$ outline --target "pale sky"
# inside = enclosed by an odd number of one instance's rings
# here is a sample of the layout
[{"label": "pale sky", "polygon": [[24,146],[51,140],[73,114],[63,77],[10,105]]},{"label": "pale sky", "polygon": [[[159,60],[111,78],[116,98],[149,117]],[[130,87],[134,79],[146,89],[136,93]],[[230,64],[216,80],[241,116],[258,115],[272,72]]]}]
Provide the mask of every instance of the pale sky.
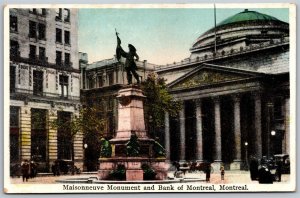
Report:
[{"label": "pale sky", "polygon": [[[169,63],[177,62],[189,57],[190,53],[189,49],[199,36],[214,26],[214,13],[213,9],[207,8],[186,8],[158,9],[111,9],[79,9],[79,51],[87,53],[89,58],[89,63],[114,57],[116,45],[115,27],[116,28],[122,41],[122,46],[125,51],[128,51],[128,43],[134,45],[141,60],[146,60],[150,63],[161,65]],[[252,8],[251,10],[260,12],[275,17],[281,21],[288,22],[289,18],[289,11],[287,8],[279,9],[275,8],[263,9]],[[244,10],[243,8],[240,9],[216,9],[216,18],[217,24],[227,18]]]}]

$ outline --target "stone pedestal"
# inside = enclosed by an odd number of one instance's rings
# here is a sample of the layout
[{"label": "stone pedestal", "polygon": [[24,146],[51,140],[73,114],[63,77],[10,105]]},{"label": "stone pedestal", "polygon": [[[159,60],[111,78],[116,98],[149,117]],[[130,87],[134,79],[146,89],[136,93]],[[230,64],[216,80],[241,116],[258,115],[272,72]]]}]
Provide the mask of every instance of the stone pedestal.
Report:
[{"label": "stone pedestal", "polygon": [[[154,155],[153,146],[154,140],[148,137],[145,129],[144,114],[143,101],[145,97],[143,94],[141,89],[137,86],[130,85],[125,87],[119,91],[117,96],[118,102],[118,127],[116,135],[110,142],[112,146],[112,156],[109,158],[99,158],[100,164],[98,174],[99,179],[103,180],[107,179],[110,173],[118,167],[118,165],[124,165],[126,172],[126,180],[133,181],[143,180],[143,174],[142,165],[146,164],[156,172],[156,179],[166,179],[168,167],[165,162],[165,158],[155,158]],[[140,151],[138,157],[131,157],[127,156],[127,151],[126,146],[132,135],[136,135],[140,146]]]}]

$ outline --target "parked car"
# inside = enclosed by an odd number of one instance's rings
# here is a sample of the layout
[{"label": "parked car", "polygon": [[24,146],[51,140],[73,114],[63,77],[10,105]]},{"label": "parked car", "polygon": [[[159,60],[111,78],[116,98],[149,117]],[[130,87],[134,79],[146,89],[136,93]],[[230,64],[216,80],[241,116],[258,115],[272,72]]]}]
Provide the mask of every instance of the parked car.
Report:
[{"label": "parked car", "polygon": [[55,161],[57,162],[56,163],[59,167],[58,171],[61,173],[66,174],[70,173],[73,174],[80,174],[81,172],[79,168],[78,168],[74,165],[74,161],[70,160],[63,159],[59,159]]},{"label": "parked car", "polygon": [[[284,174],[290,174],[290,164],[289,155],[287,154],[276,154],[269,158],[268,159],[265,155],[261,158],[260,167],[264,167],[268,169],[271,174],[273,178],[273,181],[280,181],[280,179],[279,175]],[[279,164],[282,166],[280,168],[281,172],[282,173],[277,173]]]},{"label": "parked car", "polygon": [[288,154],[276,154],[275,156],[274,154],[274,158],[273,156],[275,167],[278,163],[282,163],[282,174],[290,174],[290,159]]}]

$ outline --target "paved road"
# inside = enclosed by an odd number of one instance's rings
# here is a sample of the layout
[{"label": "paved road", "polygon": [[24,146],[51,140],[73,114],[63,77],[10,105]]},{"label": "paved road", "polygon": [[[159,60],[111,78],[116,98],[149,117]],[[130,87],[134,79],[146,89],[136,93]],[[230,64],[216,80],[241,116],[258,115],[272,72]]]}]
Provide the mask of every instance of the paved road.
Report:
[{"label": "paved road", "polygon": [[[210,183],[215,184],[223,184],[221,183],[228,184],[242,183],[245,184],[258,184],[258,181],[251,181],[249,171],[226,171],[225,174],[225,178],[222,182],[220,174],[218,173],[211,174],[211,178]],[[23,182],[21,177],[17,178],[11,178],[11,183],[14,184],[28,183],[29,184],[53,184],[57,183],[54,181],[58,180],[76,178],[84,178],[95,177],[98,175],[94,174],[83,174],[79,175],[73,175],[51,176],[43,176],[30,179],[29,180],[28,182]],[[203,183],[205,183],[205,175],[202,171],[198,173],[186,173],[185,178],[199,178],[204,180]],[[282,179],[281,183],[285,183],[289,182],[290,178],[290,175],[282,175]],[[168,175],[173,176],[174,172],[169,172]]]}]

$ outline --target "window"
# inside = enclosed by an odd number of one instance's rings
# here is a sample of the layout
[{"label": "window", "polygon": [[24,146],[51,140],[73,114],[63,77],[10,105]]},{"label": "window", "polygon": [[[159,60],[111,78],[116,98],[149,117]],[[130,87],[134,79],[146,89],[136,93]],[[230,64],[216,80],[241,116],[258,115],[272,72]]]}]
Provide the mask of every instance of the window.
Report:
[{"label": "window", "polygon": [[103,76],[101,75],[102,76],[98,76],[98,87],[102,87],[103,85]]},{"label": "window", "polygon": [[65,53],[65,66],[70,66],[71,65],[70,58],[70,54],[69,53]]},{"label": "window", "polygon": [[58,28],[56,28],[56,42],[61,43],[62,43],[62,30]]},{"label": "window", "polygon": [[113,85],[114,81],[114,74],[112,71],[111,74],[110,72],[108,76],[109,78],[109,85]]},{"label": "window", "polygon": [[46,9],[42,8],[38,8],[33,10],[37,10],[33,13],[36,14],[44,16],[46,15]]},{"label": "window", "polygon": [[29,37],[32,38],[36,38],[36,22],[30,21],[29,22]]},{"label": "window", "polygon": [[56,51],[56,65],[62,65],[62,52],[58,51]]},{"label": "window", "polygon": [[68,76],[62,76],[62,74],[59,78],[60,90],[60,94],[62,98],[67,98],[68,96]]},{"label": "window", "polygon": [[10,109],[10,162],[18,162],[20,156],[19,149],[19,107],[17,107],[11,106]]},{"label": "window", "polygon": [[15,91],[16,77],[16,70],[14,66],[11,66],[10,69],[10,93],[14,93]]},{"label": "window", "polygon": [[94,80],[91,76],[88,80],[89,84],[89,88],[91,89],[94,88]]},{"label": "window", "polygon": [[45,40],[45,31],[46,29],[45,24],[38,24],[38,38],[41,40]]},{"label": "window", "polygon": [[280,120],[283,119],[284,115],[283,110],[282,98],[276,98],[274,102],[274,117],[276,120]]},{"label": "window", "polygon": [[30,45],[30,49],[29,58],[32,59],[36,59],[36,46],[32,45]]},{"label": "window", "polygon": [[65,31],[64,33],[65,39],[64,38],[65,44],[68,44],[69,46],[70,42],[70,32],[69,31]]},{"label": "window", "polygon": [[10,31],[13,32],[17,32],[18,30],[18,24],[17,17],[15,16],[11,16],[10,14]]},{"label": "window", "polygon": [[64,16],[64,21],[66,22],[70,22],[70,10],[68,9],[64,9],[64,14],[63,12]]},{"label": "window", "polygon": [[31,158],[35,161],[39,162],[42,161],[46,161],[46,152],[47,138],[46,117],[47,111],[42,109],[31,109]]},{"label": "window", "polygon": [[58,118],[57,118],[59,123],[64,123],[64,125],[63,126],[59,126],[57,130],[57,143],[58,151],[57,149],[58,159],[72,159],[73,147],[72,136],[70,128],[71,114],[72,113],[68,112],[59,111],[58,114]]},{"label": "window", "polygon": [[33,94],[35,95],[42,96],[43,94],[43,72],[41,71],[35,71],[34,69],[33,74]]},{"label": "window", "polygon": [[61,21],[62,19],[62,10],[63,9],[60,8],[56,9],[56,18],[54,19]]},{"label": "window", "polygon": [[19,56],[19,45],[17,41],[11,40],[10,41],[10,56],[16,57]]},{"label": "window", "polygon": [[45,48],[43,47],[39,47],[39,59],[43,61],[45,61],[46,58],[45,53]]},{"label": "window", "polygon": [[42,15],[45,16],[47,12],[46,9],[43,8],[42,11]]},{"label": "window", "polygon": [[31,8],[30,7],[29,12],[33,14],[37,14],[37,9],[33,8]]}]

